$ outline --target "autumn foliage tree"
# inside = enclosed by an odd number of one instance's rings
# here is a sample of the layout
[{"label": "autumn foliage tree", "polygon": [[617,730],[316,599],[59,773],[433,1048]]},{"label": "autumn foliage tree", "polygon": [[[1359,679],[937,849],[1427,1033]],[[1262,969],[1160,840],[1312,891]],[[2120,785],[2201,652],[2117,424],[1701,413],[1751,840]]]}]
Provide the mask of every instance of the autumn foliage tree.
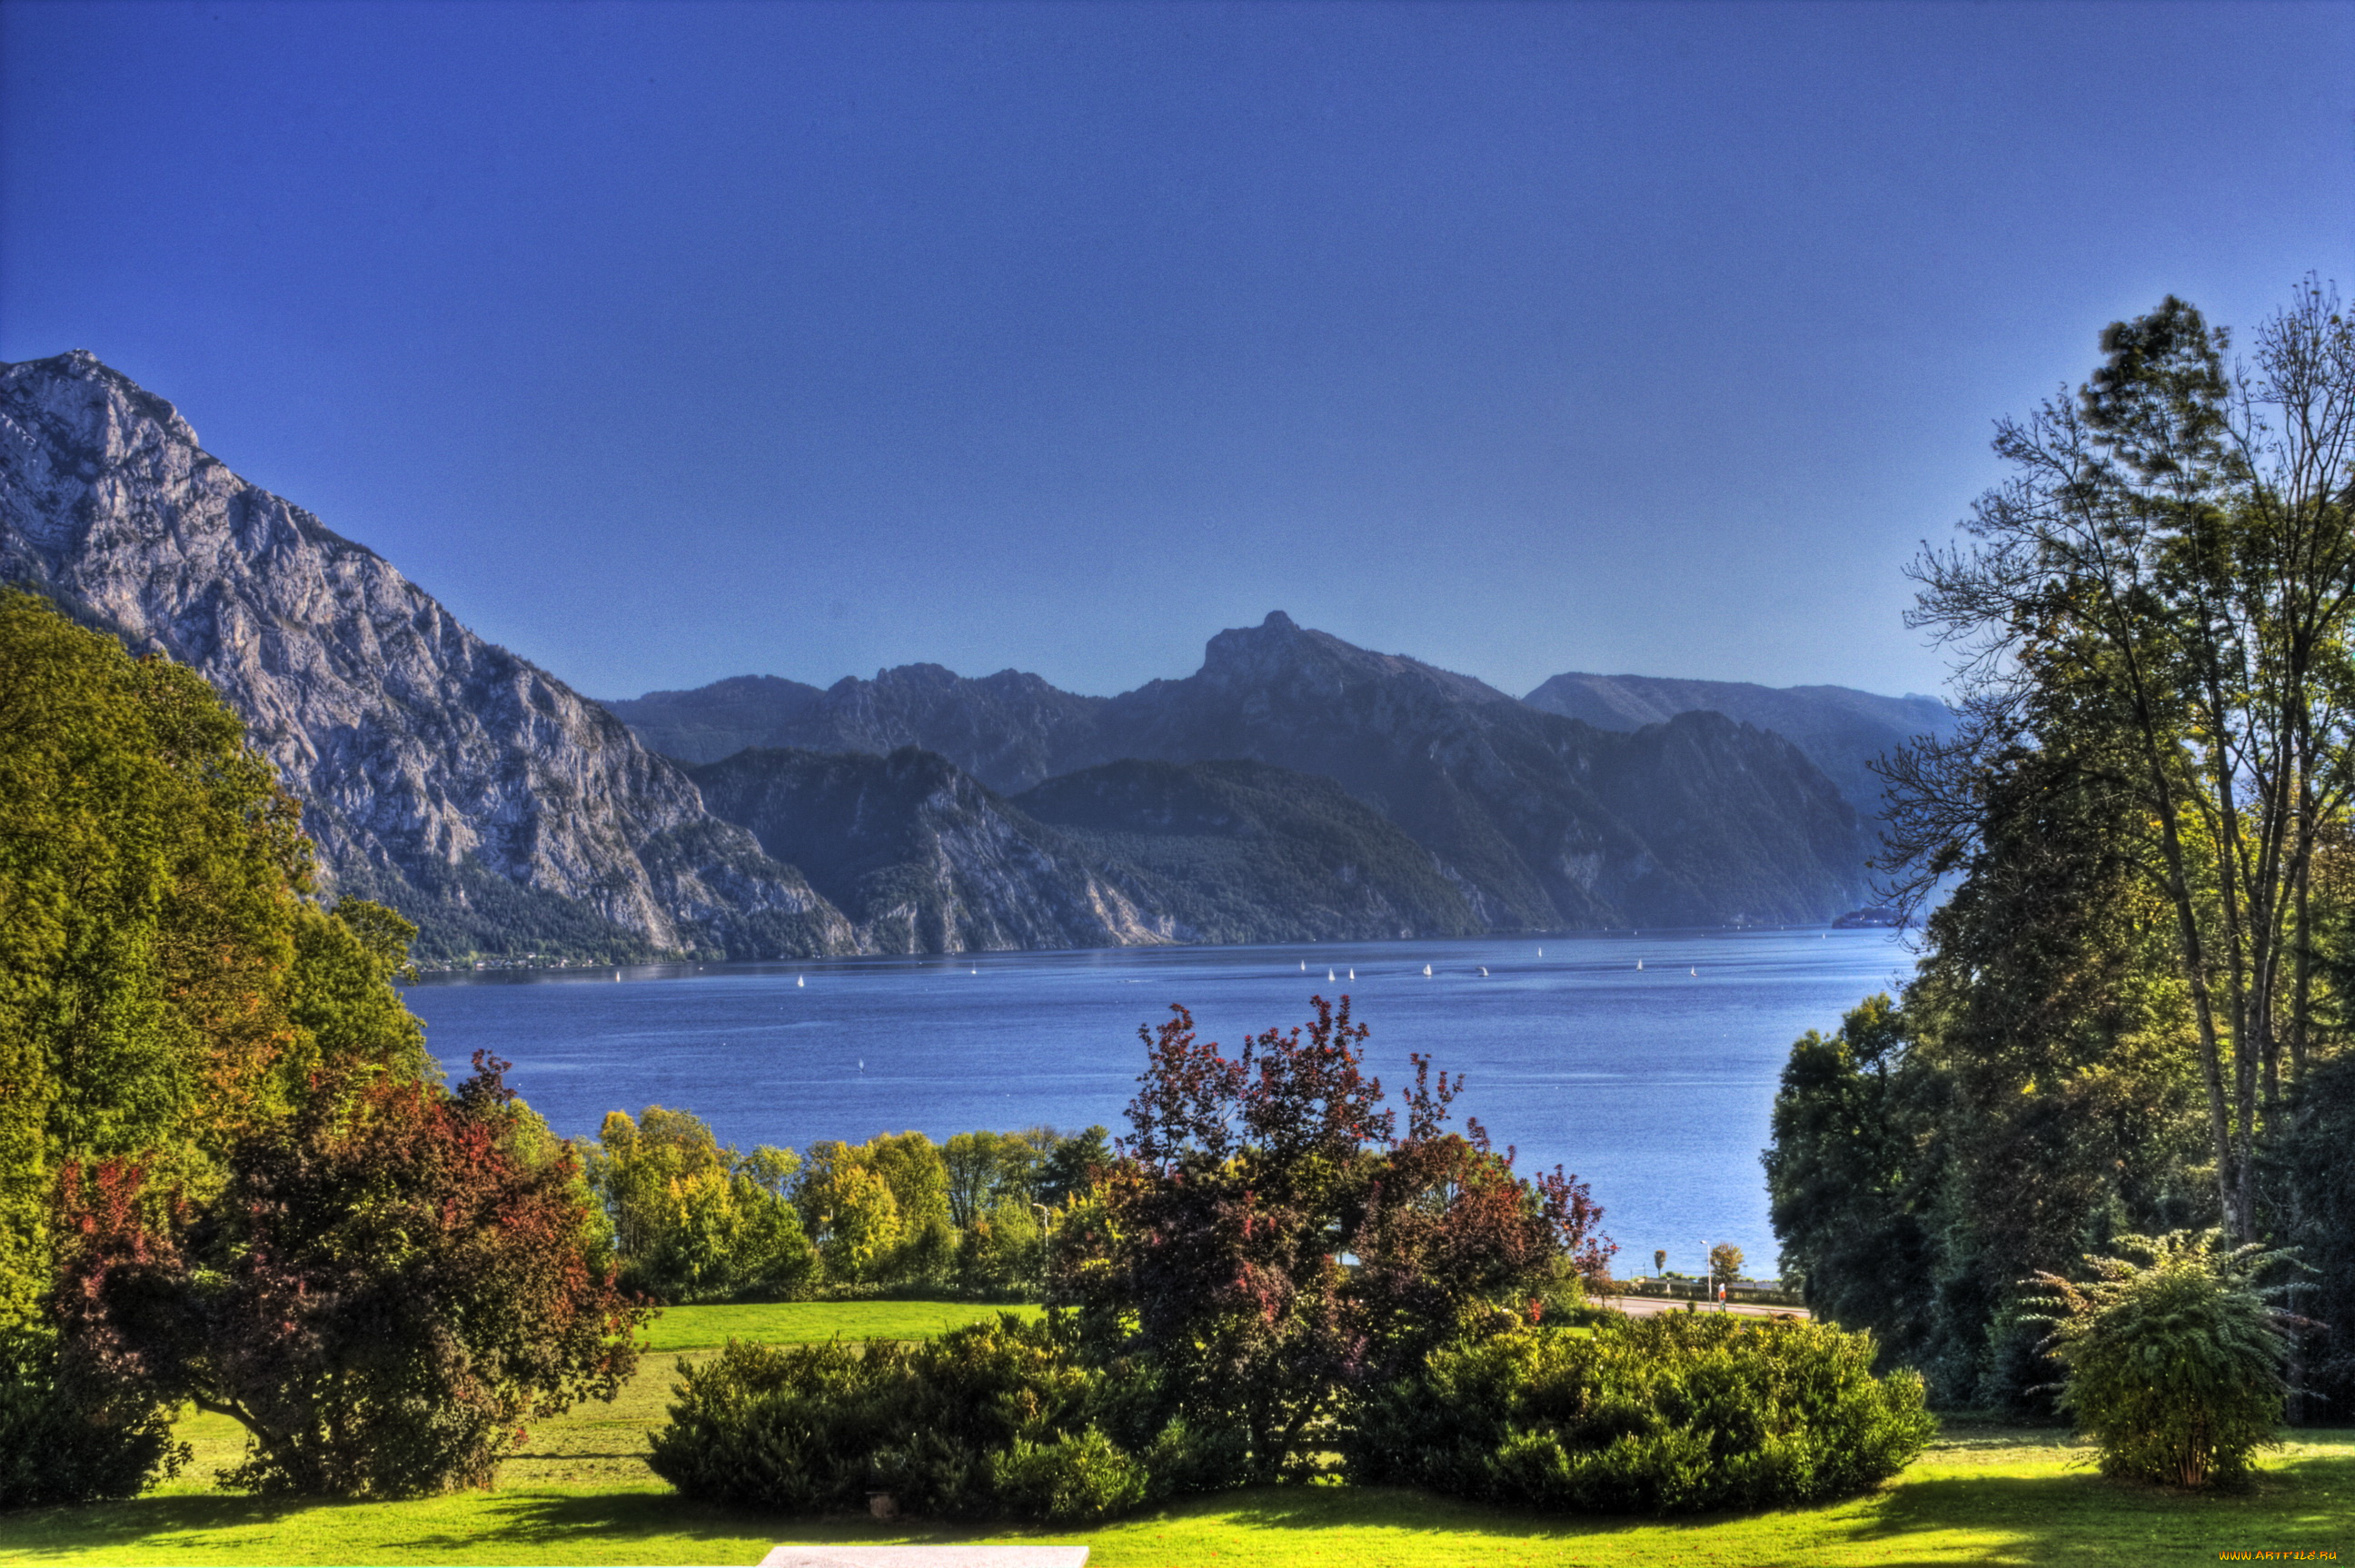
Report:
[{"label": "autumn foliage tree", "polygon": [[1352,1021],[1346,997],[1337,1008],[1317,997],[1310,1024],[1252,1037],[1237,1057],[1199,1039],[1184,1007],[1146,1038],[1149,1061],[1127,1115],[1133,1131],[1058,1233],[1050,1300],[1076,1308],[1092,1356],[1134,1363],[1137,1386],[1222,1461],[1228,1480],[1276,1478],[1303,1464],[1355,1386],[1485,1317],[1522,1322],[1566,1265],[1599,1272],[1610,1253],[1585,1189],[1560,1173],[1535,1183],[1518,1179],[1472,1123],[1468,1136],[1445,1130],[1447,1106],[1460,1084],[1420,1068],[1402,1139],[1378,1079],[1363,1072],[1365,1026]]},{"label": "autumn foliage tree", "polygon": [[69,1172],[62,1209],[66,1267],[60,1303],[66,1362],[92,1375],[180,1396],[239,1422],[250,1437],[249,1457],[226,1478],[246,1489],[393,1498],[489,1482],[502,1456],[525,1437],[527,1425],[590,1397],[611,1398],[636,1365],[633,1331],[649,1312],[616,1289],[612,1264],[590,1246],[589,1197],[574,1156],[503,1084],[504,1064],[477,1053],[474,1074],[456,1088],[387,1077],[321,1087],[297,1114],[243,1140],[231,1154],[227,1185],[211,1202],[143,1200],[139,1172],[121,1161]]},{"label": "autumn foliage tree", "polygon": [[59,1243],[54,1211],[61,1176],[110,1165],[142,1172],[142,1203],[202,1200],[219,1189],[231,1148],[296,1110],[318,1082],[381,1074],[410,1079],[430,1071],[420,1028],[389,981],[404,965],[411,928],[394,912],[354,900],[327,908],[311,896],[310,853],[295,808],[233,714],[197,674],[161,657],[133,658],[114,638],[81,627],[31,594],[0,589],[0,1508],[132,1492],[175,1452],[162,1418],[133,1381],[93,1381],[89,1365],[62,1363],[53,1307]]}]

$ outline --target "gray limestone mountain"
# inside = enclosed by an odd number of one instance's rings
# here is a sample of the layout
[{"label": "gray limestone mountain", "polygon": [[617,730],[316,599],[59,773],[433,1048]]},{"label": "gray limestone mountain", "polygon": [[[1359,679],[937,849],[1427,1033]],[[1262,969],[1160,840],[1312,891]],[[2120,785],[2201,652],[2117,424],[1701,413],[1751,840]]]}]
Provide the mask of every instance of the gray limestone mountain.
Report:
[{"label": "gray limestone mountain", "polygon": [[1152,944],[1185,939],[1154,890],[1036,821],[936,753],[905,746],[888,754],[752,748],[692,771],[712,811],[751,830],[770,855],[802,868],[816,888],[853,919],[868,951],[905,954],[1090,947]]},{"label": "gray limestone mountain", "polygon": [[1943,739],[1954,731],[1958,719],[1934,696],[1889,697],[1832,685],[1775,688],[1750,683],[1567,673],[1550,678],[1524,698],[1529,705],[1611,731],[1633,731],[1687,712],[1711,711],[1785,736],[1836,784],[1848,802],[1870,817],[1881,814],[1882,781],[1870,771],[1870,763],[1921,735]]},{"label": "gray limestone mountain", "polygon": [[660,955],[766,955],[850,951],[858,942],[847,922],[794,870],[762,853],[751,835],[710,815],[682,769],[645,748],[616,719],[519,656],[481,640],[382,559],[227,469],[171,406],[82,352],[0,367],[0,580],[41,592],[80,619],[194,667],[236,709],[299,800],[330,886],[395,904],[421,924],[421,957],[446,963],[476,955],[608,959]]}]

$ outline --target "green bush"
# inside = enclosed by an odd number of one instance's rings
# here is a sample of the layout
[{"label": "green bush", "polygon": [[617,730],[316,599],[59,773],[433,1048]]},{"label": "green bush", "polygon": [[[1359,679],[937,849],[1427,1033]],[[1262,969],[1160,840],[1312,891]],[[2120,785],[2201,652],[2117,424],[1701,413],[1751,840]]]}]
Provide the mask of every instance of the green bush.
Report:
[{"label": "green bush", "polygon": [[1421,1373],[1371,1391],[1346,1421],[1339,1446],[1352,1480],[1411,1484],[1507,1505],[1576,1512],[1661,1513],[1814,1503],[1859,1493],[1894,1474],[1917,1456],[1934,1430],[1916,1374],[1873,1377],[1871,1337],[1810,1323],[1746,1319],[1711,1313],[1606,1319],[1588,1336],[1531,1326],[1451,1344],[1430,1355]]},{"label": "green bush", "polygon": [[2051,1292],[2039,1302],[2054,1328],[2050,1345],[2068,1371],[2061,1403],[2100,1445],[2102,1468],[2109,1475],[2193,1488],[2245,1478],[2254,1451],[2275,1442],[2284,1412],[2288,1319],[2271,1304],[2287,1286],[2260,1286],[2257,1276],[2287,1262],[2286,1253],[2253,1245],[2221,1251],[2219,1232],[2177,1232],[2162,1237],[2122,1236],[2116,1244],[2139,1257],[2087,1257],[2097,1279],[2083,1285],[2044,1273],[2035,1278]]},{"label": "green bush", "polygon": [[1078,1360],[1068,1327],[1005,1315],[922,1344],[773,1346],[730,1341],[717,1359],[683,1367],[669,1425],[654,1435],[650,1462],[655,1471],[688,1497],[803,1514],[861,1509],[870,1492],[888,1492],[906,1513],[941,1517],[1017,1517],[1060,1521],[1094,1520],[1173,1490],[1188,1474],[1190,1456],[1182,1429],[1126,1448],[1118,1440],[1123,1412],[1134,1406],[1117,1392],[1117,1380]]}]

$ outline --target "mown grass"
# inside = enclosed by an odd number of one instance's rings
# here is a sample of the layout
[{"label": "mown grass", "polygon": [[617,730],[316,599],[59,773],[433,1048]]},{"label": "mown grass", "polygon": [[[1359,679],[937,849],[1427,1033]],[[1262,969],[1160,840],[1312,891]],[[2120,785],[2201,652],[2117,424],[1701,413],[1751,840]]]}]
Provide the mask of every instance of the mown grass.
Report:
[{"label": "mown grass", "polygon": [[819,1342],[839,1335],[847,1340],[924,1339],[1008,1311],[1036,1317],[1040,1308],[932,1301],[858,1301],[701,1306],[666,1308],[649,1328],[649,1345],[657,1353],[719,1347],[732,1338],[779,1343]]},{"label": "mown grass", "polygon": [[[1830,1564],[1895,1568],[1949,1563],[2131,1565],[2214,1561],[2225,1550],[2342,1552],[2355,1547],[2355,1432],[2308,1432],[2266,1459],[2259,1486],[2243,1496],[2190,1497],[2106,1482],[2090,1468],[2086,1450],[2057,1432],[1955,1426],[1902,1477],[1872,1496],[1826,1508],[1683,1521],[1549,1519],[1460,1504],[1404,1491],[1321,1487],[1259,1489],[1205,1499],[1092,1531],[928,1530],[858,1519],[804,1522],[683,1502],[644,1467],[645,1435],[662,1422],[676,1363],[698,1352],[687,1339],[918,1337],[960,1319],[964,1307],[917,1302],[687,1308],[666,1317],[676,1339],[611,1405],[589,1405],[538,1430],[493,1490],[391,1504],[274,1503],[214,1490],[209,1473],[240,1452],[237,1429],[218,1418],[192,1417],[181,1429],[199,1451],[188,1475],[136,1500],[0,1517],[0,1561],[32,1563],[753,1563],[779,1541],[884,1541],[976,1540],[1086,1542],[1092,1568],[1274,1568],[1278,1564],[1329,1564],[1336,1568],[1436,1568],[1440,1565]],[[902,1314],[933,1312],[930,1326]]]}]

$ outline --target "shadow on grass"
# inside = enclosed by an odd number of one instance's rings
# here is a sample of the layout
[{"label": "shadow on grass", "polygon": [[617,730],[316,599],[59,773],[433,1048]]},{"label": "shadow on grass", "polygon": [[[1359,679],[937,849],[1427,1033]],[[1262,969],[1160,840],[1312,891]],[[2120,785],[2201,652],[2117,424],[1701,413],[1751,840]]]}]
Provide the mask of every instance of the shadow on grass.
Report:
[{"label": "shadow on grass", "polygon": [[[1402,1542],[1463,1535],[1512,1542],[1567,1560],[1673,1560],[1683,1539],[1707,1561],[1806,1563],[1812,1552],[1895,1568],[1935,1563],[2133,1564],[2211,1560],[2226,1549],[2343,1549],[2355,1528],[2355,1448],[2274,1457],[2248,1492],[2194,1495],[2111,1481],[2084,1467],[2026,1475],[1921,1472],[1859,1500],[1756,1516],[1568,1517],[1505,1510],[1394,1488],[1273,1488],[1204,1496],[1104,1527],[1106,1537],[1195,1520],[1247,1534],[1333,1530],[1395,1531]],[[687,1501],[666,1489],[573,1491],[537,1488],[401,1504],[342,1504],[190,1492],[0,1517],[0,1559],[33,1562],[75,1552],[104,1557],[252,1542],[263,1554],[344,1561],[498,1557],[550,1563],[587,1555],[631,1560],[632,1542],[645,1542],[654,1556],[682,1556],[667,1541],[709,1563],[743,1555],[745,1542],[1090,1539],[1087,1530],[796,1518]]]}]

